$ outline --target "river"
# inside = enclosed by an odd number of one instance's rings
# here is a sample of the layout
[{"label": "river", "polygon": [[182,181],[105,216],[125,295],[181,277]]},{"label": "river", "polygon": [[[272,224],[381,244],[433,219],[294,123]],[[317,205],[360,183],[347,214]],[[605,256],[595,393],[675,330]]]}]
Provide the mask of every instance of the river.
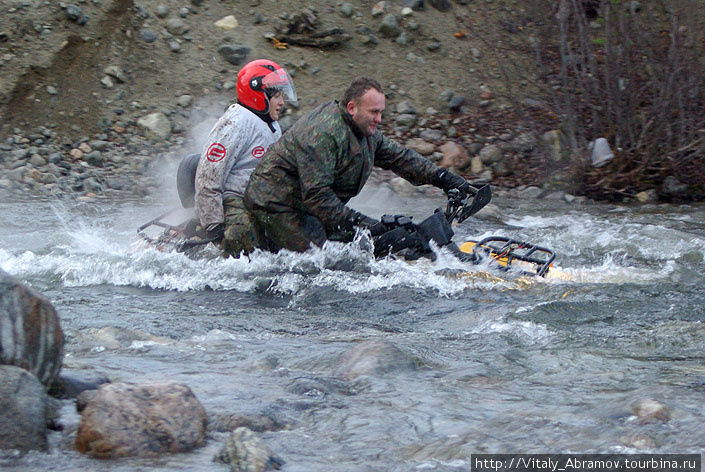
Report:
[{"label": "river", "polygon": [[[107,376],[114,382],[180,381],[188,385],[211,415],[264,415],[283,427],[257,433],[284,463],[283,472],[468,471],[471,453],[639,452],[644,453],[700,452],[705,444],[703,393],[705,389],[705,284],[705,207],[700,205],[649,205],[569,204],[561,200],[528,200],[499,195],[492,201],[501,211],[501,220],[472,218],[456,227],[456,241],[496,234],[526,240],[554,249],[557,263],[571,280],[531,278],[499,272],[485,265],[466,267],[447,255],[413,264],[391,259],[375,261],[356,245],[333,244],[304,254],[255,254],[252,258],[192,260],[182,254],[158,251],[140,244],[135,228],[173,204],[173,194],[140,199],[85,201],[33,199],[0,201],[0,268],[49,297],[58,311],[66,338],[64,371]],[[192,452],[151,459],[94,460],[71,449],[79,418],[73,401],[65,401],[61,410],[62,431],[50,433],[50,451],[17,456],[0,455],[3,470],[180,471],[227,471],[227,466],[212,461],[227,433],[211,431],[205,446]],[[343,380],[332,375],[340,355],[367,340],[387,340],[416,361],[417,367]],[[441,197],[419,196],[402,199],[380,187],[364,191],[352,204],[376,217],[384,212],[413,214],[416,221],[444,203]],[[641,422],[632,412],[635,402],[646,399],[662,402],[671,414],[667,421]],[[456,277],[441,269],[462,267],[469,273]]]}]

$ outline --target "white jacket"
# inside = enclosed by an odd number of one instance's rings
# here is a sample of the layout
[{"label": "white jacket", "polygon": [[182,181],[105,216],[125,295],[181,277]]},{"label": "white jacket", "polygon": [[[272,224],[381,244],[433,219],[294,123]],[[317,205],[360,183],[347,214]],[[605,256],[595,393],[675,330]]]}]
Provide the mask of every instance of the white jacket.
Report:
[{"label": "white jacket", "polygon": [[277,122],[272,123],[273,131],[265,121],[253,112],[238,104],[233,104],[224,113],[211,130],[199,160],[196,175],[195,209],[201,224],[205,229],[211,224],[224,222],[223,199],[231,195],[243,196],[251,173],[270,145],[281,137],[281,130]]}]

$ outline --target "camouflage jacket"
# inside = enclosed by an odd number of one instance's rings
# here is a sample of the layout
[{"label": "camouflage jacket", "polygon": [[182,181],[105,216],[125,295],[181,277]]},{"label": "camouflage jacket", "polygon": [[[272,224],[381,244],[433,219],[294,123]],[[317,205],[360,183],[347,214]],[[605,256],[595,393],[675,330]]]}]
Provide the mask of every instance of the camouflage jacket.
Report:
[{"label": "camouflage jacket", "polygon": [[428,184],[438,185],[437,176],[441,169],[414,151],[408,149],[385,137],[378,131],[372,136],[362,136],[347,112],[336,100],[319,106],[292,126],[279,141],[270,146],[265,159],[261,161],[251,176],[245,194],[245,204],[248,209],[270,212],[285,212],[296,211],[309,213],[319,218],[327,229],[347,227],[360,214],[344,205],[359,193],[368,179],[374,166],[392,171],[415,185]]}]

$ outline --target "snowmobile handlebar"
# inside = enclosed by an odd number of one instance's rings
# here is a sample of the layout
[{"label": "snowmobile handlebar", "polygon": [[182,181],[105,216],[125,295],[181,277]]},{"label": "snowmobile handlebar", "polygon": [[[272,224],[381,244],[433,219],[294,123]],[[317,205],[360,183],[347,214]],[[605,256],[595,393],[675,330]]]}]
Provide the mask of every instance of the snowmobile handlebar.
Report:
[{"label": "snowmobile handlebar", "polygon": [[[447,192],[448,202],[445,213],[445,216],[450,224],[455,220],[459,223],[471,216],[475,214],[487,205],[491,201],[492,195],[491,189],[488,183],[479,188],[480,189],[470,186],[470,189],[475,192],[470,195],[465,195],[457,189],[452,189]],[[470,196],[473,199],[470,201]]]}]

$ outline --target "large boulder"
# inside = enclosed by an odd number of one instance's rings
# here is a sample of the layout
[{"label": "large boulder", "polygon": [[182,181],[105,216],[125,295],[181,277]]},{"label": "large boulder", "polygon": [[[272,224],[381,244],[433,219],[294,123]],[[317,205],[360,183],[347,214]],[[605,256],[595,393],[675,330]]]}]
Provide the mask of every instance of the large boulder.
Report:
[{"label": "large boulder", "polygon": [[149,457],[165,453],[175,453],[188,451],[204,444],[207,419],[205,410],[187,385],[178,383],[166,382],[141,385],[123,383],[107,384],[100,387],[83,409],[75,443],[77,450],[88,455],[99,458],[109,458],[129,456]]},{"label": "large boulder", "polygon": [[45,450],[47,446],[46,429],[48,406],[48,399],[44,387],[34,375],[21,368],[7,365],[0,365],[0,426],[0,449],[16,449],[21,451],[38,450]]},{"label": "large boulder", "polygon": [[6,272],[0,270],[0,364],[13,365],[28,370],[45,386],[49,385],[57,376],[61,368],[63,359],[64,337],[59,318],[53,306],[47,298],[20,283]]}]

